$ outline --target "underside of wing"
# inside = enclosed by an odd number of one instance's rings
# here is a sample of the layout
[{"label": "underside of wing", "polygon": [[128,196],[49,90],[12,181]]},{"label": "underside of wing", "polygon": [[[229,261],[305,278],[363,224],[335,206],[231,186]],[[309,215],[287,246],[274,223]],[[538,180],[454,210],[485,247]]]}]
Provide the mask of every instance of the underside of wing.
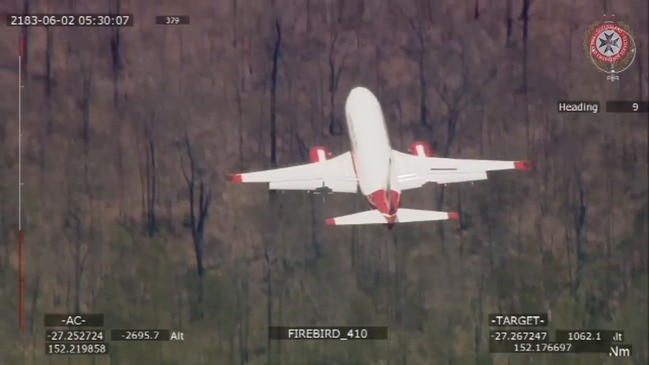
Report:
[{"label": "underside of wing", "polygon": [[439,184],[443,184],[464,182],[486,180],[488,177],[486,172],[430,172],[426,174],[405,174],[399,176],[399,181],[400,187],[404,190],[411,189],[423,186],[426,183],[433,182]]},{"label": "underside of wing", "polygon": [[321,190],[329,192],[346,192],[353,193],[357,191],[357,179],[353,168],[353,164],[350,151],[331,159],[317,162],[290,167],[254,172],[238,174],[230,176],[230,181],[245,183],[269,183],[269,190],[304,190],[308,191]]},{"label": "underside of wing", "polygon": [[393,151],[393,157],[400,187],[403,190],[418,188],[429,182],[433,182],[442,184],[483,180],[487,179],[487,172],[491,171],[517,169],[526,169],[530,168],[529,162],[519,161],[482,160],[429,157],[408,154],[398,151]]}]

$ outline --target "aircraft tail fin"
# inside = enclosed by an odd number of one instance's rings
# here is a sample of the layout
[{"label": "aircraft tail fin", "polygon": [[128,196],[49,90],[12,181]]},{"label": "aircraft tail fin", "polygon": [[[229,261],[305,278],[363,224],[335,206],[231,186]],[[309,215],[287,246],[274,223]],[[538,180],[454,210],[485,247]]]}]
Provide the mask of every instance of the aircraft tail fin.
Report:
[{"label": "aircraft tail fin", "polygon": [[[458,213],[425,210],[407,209],[400,209],[397,211],[395,223],[417,222],[453,219],[459,219]],[[328,219],[327,220],[327,225],[354,225],[377,224],[389,224],[388,220],[376,209]]]}]

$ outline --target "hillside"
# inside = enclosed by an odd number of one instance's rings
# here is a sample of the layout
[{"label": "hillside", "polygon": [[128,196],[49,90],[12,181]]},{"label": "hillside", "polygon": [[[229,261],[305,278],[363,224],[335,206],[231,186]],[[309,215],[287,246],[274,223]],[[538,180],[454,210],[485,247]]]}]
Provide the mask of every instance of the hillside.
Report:
[{"label": "hillside", "polygon": [[[9,0],[2,11],[90,13],[112,11],[134,14],[134,26],[118,28],[2,28],[0,43],[0,84],[5,91],[0,103],[0,320],[1,364],[242,364],[321,365],[384,364],[612,364],[614,360],[598,355],[488,355],[487,314],[497,312],[549,312],[553,328],[621,328],[634,348],[633,364],[648,364],[648,131],[647,114],[597,114],[557,113],[559,100],[649,100],[649,4],[638,1],[499,1],[289,1],[144,1],[70,2],[55,8],[44,0]],[[413,140],[425,140],[443,157],[533,160],[534,170],[495,173],[474,184],[429,185],[403,194],[403,207],[458,211],[463,219],[398,226],[390,232],[383,227],[328,227],[324,219],[367,209],[363,196],[334,195],[324,197],[297,192],[270,194],[264,186],[229,184],[227,174],[304,163],[310,146],[325,145],[336,155],[349,149],[342,108],[350,89],[360,84],[374,91],[382,105],[394,148],[405,151]],[[170,328],[185,331],[185,342],[112,344],[111,356],[44,359],[44,312],[105,312],[109,328]],[[635,63],[612,84],[587,61],[583,48],[584,31],[604,13],[612,13],[632,26],[638,50]],[[390,340],[369,342],[270,342],[268,325],[388,325]],[[25,234],[25,333],[18,331],[18,100],[17,43],[22,35],[26,40],[22,102],[22,224]],[[188,14],[191,25],[156,26],[155,15]]]}]

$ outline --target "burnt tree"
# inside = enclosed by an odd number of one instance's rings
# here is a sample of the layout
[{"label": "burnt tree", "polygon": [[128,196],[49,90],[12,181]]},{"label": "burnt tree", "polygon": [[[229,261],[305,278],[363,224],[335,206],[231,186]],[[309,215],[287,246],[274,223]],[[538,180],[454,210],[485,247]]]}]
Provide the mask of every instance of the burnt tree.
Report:
[{"label": "burnt tree", "polygon": [[582,270],[585,259],[584,247],[583,247],[585,239],[585,229],[587,209],[583,182],[579,172],[576,177],[576,183],[575,188],[577,195],[577,202],[573,209],[573,220],[575,255],[575,262],[576,266],[575,271],[575,278],[573,292],[575,292],[579,289],[581,282]]},{"label": "burnt tree", "polygon": [[143,144],[141,148],[144,153],[144,173],[141,177],[142,191],[142,217],[144,232],[149,237],[153,237],[158,230],[158,221],[156,212],[158,189],[158,177],[155,139],[153,135],[153,131],[152,126],[155,119],[155,113],[152,113],[149,121],[145,121],[143,125]]},{"label": "burnt tree", "polygon": [[77,101],[77,105],[81,113],[81,124],[79,132],[83,143],[83,149],[84,155],[86,158],[88,154],[90,135],[90,110],[92,86],[92,80],[93,76],[92,71],[92,66],[88,66],[88,62],[84,61],[81,66],[82,70],[82,93]]},{"label": "burnt tree", "polygon": [[[459,73],[461,78],[460,85],[456,88],[450,86],[446,81],[442,81],[438,91],[441,100],[447,110],[447,116],[445,117],[446,131],[446,137],[440,154],[444,157],[448,157],[457,136],[457,132],[458,124],[462,117],[469,107],[476,106],[480,106],[477,102],[483,93],[485,88],[490,82],[494,80],[497,74],[497,70],[495,66],[482,65],[487,69],[484,75],[472,73],[473,65],[464,51],[458,54],[461,69]],[[445,186],[441,185],[437,203],[440,208],[444,202]]]},{"label": "burnt tree", "polygon": [[270,100],[270,133],[271,151],[270,155],[271,165],[275,168],[277,165],[277,146],[276,105],[277,82],[282,42],[281,26],[279,18],[276,18],[274,26],[275,28],[275,37],[273,46],[272,57]]},{"label": "burnt tree", "polygon": [[343,55],[340,65],[336,66],[336,62],[335,53],[337,40],[339,39],[339,32],[334,26],[334,28],[331,34],[328,55],[329,83],[328,87],[329,95],[329,123],[328,130],[330,136],[338,136],[342,134],[342,128],[335,116],[336,105],[335,104],[335,95],[338,88],[340,77],[342,74],[347,56],[347,54]]},{"label": "burnt tree", "polygon": [[531,0],[523,0],[523,7],[519,18],[523,21],[523,56],[522,60],[523,64],[523,81],[522,90],[525,100],[524,105],[525,109],[526,131],[526,141],[529,147],[530,141],[530,123],[529,110],[528,87],[528,48],[530,12]]},{"label": "burnt tree", "polygon": [[506,3],[505,19],[506,29],[506,46],[509,46],[511,41],[511,37],[513,29],[512,3],[510,2],[513,0],[507,0]]},{"label": "burnt tree", "polygon": [[196,266],[198,277],[198,308],[197,319],[201,319],[203,315],[204,284],[205,270],[204,255],[205,249],[204,245],[205,241],[205,226],[209,213],[209,207],[212,199],[211,190],[207,184],[203,173],[196,163],[196,159],[189,139],[189,135],[185,134],[184,142],[187,158],[187,164],[181,156],[181,167],[188,191],[189,211],[189,226],[195,253]]},{"label": "burnt tree", "polygon": [[[113,87],[113,103],[114,107],[118,107],[119,83],[119,75],[121,68],[120,39],[120,26],[114,26],[111,31],[110,41],[111,59],[111,64]],[[121,0],[111,1],[111,12],[117,14],[121,13]]]},{"label": "burnt tree", "polygon": [[420,91],[419,100],[419,123],[428,129],[431,134],[433,133],[433,126],[428,119],[428,107],[427,102],[428,94],[427,90],[428,86],[428,81],[427,77],[428,73],[426,62],[428,55],[428,50],[426,37],[427,27],[426,20],[422,18],[421,12],[417,12],[418,16],[409,16],[404,13],[403,10],[400,10],[402,16],[406,18],[411,29],[416,38],[417,45],[416,56],[419,79],[419,87]]},{"label": "burnt tree", "polygon": [[67,213],[64,220],[63,231],[70,244],[69,248],[73,263],[73,269],[74,275],[72,279],[74,288],[73,295],[73,309],[75,313],[81,312],[82,282],[89,250],[85,242],[86,238],[84,234],[81,210],[75,202],[71,191],[68,191]]},{"label": "burnt tree", "polygon": [[[50,27],[46,27],[46,38],[45,61],[45,76],[44,89],[45,95],[48,100],[51,95],[52,87],[52,66],[51,62],[52,58],[52,53],[53,33]],[[47,124],[48,130],[51,129],[51,118],[48,118]],[[51,104],[48,101],[48,111]]]}]

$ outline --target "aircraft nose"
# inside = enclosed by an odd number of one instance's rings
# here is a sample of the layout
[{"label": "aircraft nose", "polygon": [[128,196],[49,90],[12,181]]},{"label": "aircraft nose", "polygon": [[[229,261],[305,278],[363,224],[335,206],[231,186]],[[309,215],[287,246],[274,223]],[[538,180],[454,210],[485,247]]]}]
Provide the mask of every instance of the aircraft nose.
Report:
[{"label": "aircraft nose", "polygon": [[371,93],[367,88],[360,86],[354,88],[350,91],[350,95],[359,94],[371,94]]},{"label": "aircraft nose", "polygon": [[364,87],[356,87],[351,90],[347,98],[346,105],[347,107],[365,111],[369,105],[374,107],[379,106],[378,101],[374,95],[371,91]]}]

